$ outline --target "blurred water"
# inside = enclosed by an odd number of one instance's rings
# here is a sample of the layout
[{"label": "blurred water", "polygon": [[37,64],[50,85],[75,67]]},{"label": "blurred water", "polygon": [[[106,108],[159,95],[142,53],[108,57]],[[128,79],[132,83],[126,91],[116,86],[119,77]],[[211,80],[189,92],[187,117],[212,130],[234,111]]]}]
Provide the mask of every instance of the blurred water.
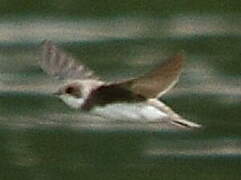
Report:
[{"label": "blurred water", "polygon": [[[241,45],[241,25],[240,16],[187,15],[185,16],[160,18],[121,17],[115,18],[67,19],[55,18],[50,20],[32,19],[13,19],[0,22],[0,126],[1,140],[0,153],[1,179],[16,179],[20,177],[27,179],[95,179],[101,178],[106,179],[194,179],[239,179],[241,174],[239,168],[241,164],[241,123],[240,119],[241,99],[240,49]],[[43,73],[38,65],[40,43],[45,39],[50,39],[54,41],[61,47],[92,68],[107,80],[113,81],[138,75],[148,71],[166,57],[184,50],[186,55],[185,68],[179,83],[172,91],[161,99],[187,119],[201,124],[205,127],[199,131],[184,132],[164,130],[160,125],[143,122],[113,121],[99,118],[70,109],[57,99],[49,94],[61,84]]]}]

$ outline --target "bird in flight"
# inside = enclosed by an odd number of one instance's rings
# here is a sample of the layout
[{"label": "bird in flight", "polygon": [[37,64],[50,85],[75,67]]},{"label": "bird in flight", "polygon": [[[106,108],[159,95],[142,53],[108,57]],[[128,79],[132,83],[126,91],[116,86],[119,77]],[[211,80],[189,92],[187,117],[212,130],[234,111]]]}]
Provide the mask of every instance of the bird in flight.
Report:
[{"label": "bird in flight", "polygon": [[97,76],[93,71],[83,64],[75,61],[73,57],[56,47],[51,41],[45,40],[42,46],[42,56],[40,61],[40,65],[43,71],[59,79],[66,81],[54,94],[58,96],[65,103],[72,108],[91,113],[106,118],[116,119],[145,120],[152,122],[167,122],[177,127],[186,128],[197,128],[201,126],[196,123],[186,120],[173,111],[173,110],[158,99],[173,87],[178,80],[181,72],[183,61],[183,56],[180,54],[168,59],[153,70],[139,77],[115,82],[106,82]]}]

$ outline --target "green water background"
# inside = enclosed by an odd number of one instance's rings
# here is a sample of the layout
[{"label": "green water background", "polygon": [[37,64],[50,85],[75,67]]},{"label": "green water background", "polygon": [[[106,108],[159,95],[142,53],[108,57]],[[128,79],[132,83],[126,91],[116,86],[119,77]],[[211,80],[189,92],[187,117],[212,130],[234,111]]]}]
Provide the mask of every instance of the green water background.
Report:
[{"label": "green water background", "polygon": [[[60,1],[56,0],[44,1],[6,1],[0,0],[0,143],[0,179],[51,179],[196,179],[240,179],[241,155],[241,87],[241,2],[224,0],[218,1],[160,1],[156,0],[148,1],[144,0],[114,1]],[[90,116],[69,109],[62,102],[48,94],[57,88],[60,83],[43,74],[38,65],[40,44],[45,39],[51,39],[61,47],[92,68],[105,79],[113,81],[139,75],[147,71],[169,56],[184,50],[186,59],[184,70],[179,83],[173,90],[161,99],[184,117],[201,124],[205,127],[201,131],[183,132],[163,131],[160,126],[142,122],[138,123],[126,122],[99,121]]]}]

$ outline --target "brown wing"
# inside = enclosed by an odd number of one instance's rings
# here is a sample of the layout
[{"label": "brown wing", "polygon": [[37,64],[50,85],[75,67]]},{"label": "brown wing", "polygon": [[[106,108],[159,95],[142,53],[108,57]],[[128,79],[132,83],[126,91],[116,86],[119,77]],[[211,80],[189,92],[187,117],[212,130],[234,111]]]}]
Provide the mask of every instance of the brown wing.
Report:
[{"label": "brown wing", "polygon": [[150,72],[138,78],[125,81],[119,83],[115,83],[103,85],[96,89],[90,94],[85,103],[81,108],[85,110],[89,110],[95,106],[103,106],[107,104],[113,103],[128,102],[137,102],[144,101],[151,98],[155,98],[163,94],[169,90],[177,81],[180,74],[182,65],[183,59],[182,55],[178,55],[168,59],[162,64],[157,68]]},{"label": "brown wing", "polygon": [[152,71],[144,75],[137,78],[125,81],[118,84],[121,87],[127,89],[135,94],[142,96],[148,99],[149,98],[155,98],[159,97],[165,93],[169,90],[175,85],[178,80],[179,76],[181,72],[183,61],[183,56],[180,54],[175,56],[168,59],[158,67]]},{"label": "brown wing", "polygon": [[125,88],[120,87],[119,84],[112,84],[108,85],[103,85],[92,91],[81,108],[83,110],[89,110],[96,106],[104,106],[108,104],[115,103],[123,103],[138,102],[146,100],[145,98],[141,96],[136,94],[129,90]]},{"label": "brown wing", "polygon": [[42,51],[42,57],[40,61],[40,65],[43,70],[50,75],[57,77],[59,79],[98,79],[90,69],[85,66],[81,64],[77,64],[73,58],[57,48],[51,41],[45,41],[43,42]]}]

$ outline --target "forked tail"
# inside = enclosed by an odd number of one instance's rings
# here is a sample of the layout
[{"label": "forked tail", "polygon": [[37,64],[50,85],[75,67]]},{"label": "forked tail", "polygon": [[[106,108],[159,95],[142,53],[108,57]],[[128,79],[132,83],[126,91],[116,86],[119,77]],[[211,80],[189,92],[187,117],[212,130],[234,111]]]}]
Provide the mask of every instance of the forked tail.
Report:
[{"label": "forked tail", "polygon": [[173,111],[172,109],[157,99],[150,99],[146,102],[149,104],[159,109],[167,114],[169,118],[168,119],[168,120],[170,123],[180,127],[187,128],[198,128],[202,127],[201,125],[190,121],[186,120]]}]

